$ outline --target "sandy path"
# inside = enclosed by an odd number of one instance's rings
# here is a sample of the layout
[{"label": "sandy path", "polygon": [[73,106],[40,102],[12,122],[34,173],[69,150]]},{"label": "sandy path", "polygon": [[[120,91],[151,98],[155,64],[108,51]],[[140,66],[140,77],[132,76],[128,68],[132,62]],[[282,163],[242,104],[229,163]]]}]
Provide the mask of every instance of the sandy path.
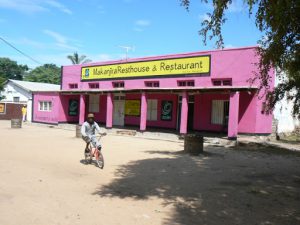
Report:
[{"label": "sandy path", "polygon": [[259,224],[263,225],[270,224],[300,224],[300,157],[285,155],[271,155],[263,153],[244,151],[236,151],[210,147],[204,156],[192,157],[181,153],[182,143],[148,140],[139,138],[115,136],[109,135],[103,138],[104,153],[106,162],[105,169],[101,170],[92,165],[81,164],[83,143],[80,139],[74,138],[74,132],[64,130],[41,127],[27,126],[17,130],[10,129],[8,122],[0,121],[0,225],[55,225],[82,224],[86,225],[119,224],[220,224],[228,225],[239,224],[248,225]]}]

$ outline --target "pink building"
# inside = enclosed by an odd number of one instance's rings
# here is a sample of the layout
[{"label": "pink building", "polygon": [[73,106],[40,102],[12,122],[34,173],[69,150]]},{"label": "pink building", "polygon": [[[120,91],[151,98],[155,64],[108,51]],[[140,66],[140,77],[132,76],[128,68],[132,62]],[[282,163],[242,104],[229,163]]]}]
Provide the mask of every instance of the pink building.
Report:
[{"label": "pink building", "polygon": [[[66,66],[62,66],[61,90],[57,92],[34,92],[33,121],[52,124],[65,123],[83,123],[88,112],[94,113],[97,122],[104,124],[107,128],[129,126],[134,126],[143,131],[150,127],[177,130],[182,134],[192,131],[227,132],[228,138],[235,139],[239,133],[262,134],[270,134],[272,125],[272,115],[268,115],[263,112],[264,98],[259,98],[257,84],[250,85],[248,81],[258,70],[256,66],[258,59],[254,47],[208,51],[133,59]],[[274,73],[272,69],[272,85],[274,85]]]}]

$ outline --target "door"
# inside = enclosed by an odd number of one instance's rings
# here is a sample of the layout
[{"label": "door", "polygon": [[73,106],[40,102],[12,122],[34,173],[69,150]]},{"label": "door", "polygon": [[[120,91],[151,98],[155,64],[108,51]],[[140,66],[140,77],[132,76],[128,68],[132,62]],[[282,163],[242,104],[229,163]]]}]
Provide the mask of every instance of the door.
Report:
[{"label": "door", "polygon": [[191,101],[188,105],[188,122],[187,127],[188,131],[192,131],[193,130],[194,116],[194,103],[192,102]]},{"label": "door", "polygon": [[113,121],[113,125],[120,126],[124,126],[124,111],[125,101],[123,100],[114,100],[114,105],[113,109],[114,107]]}]

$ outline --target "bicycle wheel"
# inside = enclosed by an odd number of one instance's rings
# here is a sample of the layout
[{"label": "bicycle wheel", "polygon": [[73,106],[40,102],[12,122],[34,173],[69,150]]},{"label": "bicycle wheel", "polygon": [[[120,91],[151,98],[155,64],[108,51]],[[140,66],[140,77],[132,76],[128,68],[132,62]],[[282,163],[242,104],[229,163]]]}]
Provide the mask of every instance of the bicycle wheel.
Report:
[{"label": "bicycle wheel", "polygon": [[100,152],[102,151],[96,150],[98,151],[98,155],[99,155],[98,159],[96,159],[97,164],[99,167],[99,168],[103,169],[104,167],[104,158],[102,153]]}]

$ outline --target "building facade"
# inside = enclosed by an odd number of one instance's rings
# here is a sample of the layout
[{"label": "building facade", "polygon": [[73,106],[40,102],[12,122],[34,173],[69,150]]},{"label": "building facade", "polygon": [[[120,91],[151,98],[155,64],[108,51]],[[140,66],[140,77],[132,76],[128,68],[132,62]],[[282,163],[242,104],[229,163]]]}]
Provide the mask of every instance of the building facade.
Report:
[{"label": "building facade", "polygon": [[[0,119],[10,119],[18,117],[22,117],[21,110],[22,106],[25,105],[27,106],[27,120],[31,122],[32,116],[32,91],[57,91],[61,89],[59,85],[24,81],[10,79],[5,82],[3,90],[0,94],[3,98],[0,102],[1,106],[0,115]],[[14,112],[18,110],[20,112]]]},{"label": "building facade", "polygon": [[[270,134],[272,130],[272,116],[263,112],[264,98],[261,98],[258,89],[258,84],[250,84],[249,80],[258,71],[256,65],[259,60],[254,47],[241,48],[190,53],[105,62],[66,66],[62,66],[62,77],[61,90],[53,92],[46,91],[42,92],[35,92],[33,98],[33,121],[53,124],[64,123],[84,123],[87,113],[91,112],[95,114],[96,121],[103,124],[108,128],[114,127],[133,126],[142,131],[153,128],[178,130],[182,135],[190,131],[227,132],[229,139],[235,139],[239,133],[262,134]],[[271,87],[274,87],[274,71],[270,70],[270,74],[272,78]]]}]

